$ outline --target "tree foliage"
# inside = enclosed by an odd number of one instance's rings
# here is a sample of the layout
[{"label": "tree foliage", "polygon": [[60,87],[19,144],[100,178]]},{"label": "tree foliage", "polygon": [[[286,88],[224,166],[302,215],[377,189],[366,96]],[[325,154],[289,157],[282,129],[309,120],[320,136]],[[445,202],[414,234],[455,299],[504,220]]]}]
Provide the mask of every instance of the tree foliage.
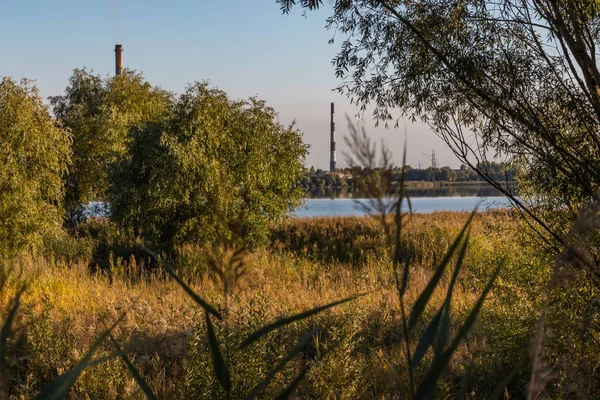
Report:
[{"label": "tree foliage", "polygon": [[82,206],[93,198],[104,198],[108,183],[108,168],[124,152],[129,139],[128,132],[132,127],[150,120],[168,108],[170,97],[169,93],[146,82],[140,74],[126,70],[120,75],[103,79],[84,68],[74,70],[64,95],[51,98],[54,114],[73,134],[73,165],[66,177],[66,207],[72,220],[77,220],[81,215]]},{"label": "tree foliage", "polygon": [[225,93],[204,83],[196,83],[188,87],[184,94],[178,97],[169,112],[131,131],[132,140],[128,143],[126,155],[114,168],[111,175],[110,202],[113,219],[134,230],[150,243],[170,248],[175,245],[191,242],[205,244],[219,240],[232,240],[243,237],[247,244],[258,244],[266,237],[268,224],[283,217],[286,211],[299,203],[303,191],[296,185],[303,173],[303,162],[307,149],[294,126],[284,127],[278,122],[275,111],[256,98],[245,100],[230,100]]},{"label": "tree foliage", "polygon": [[[498,1],[464,0],[336,0],[326,25],[343,38],[339,51],[333,62],[337,76],[344,82],[337,88],[366,110],[369,105],[374,108],[374,116],[378,121],[392,122],[406,116],[427,122],[462,161],[478,172],[483,178],[508,194],[549,243],[563,244],[567,228],[600,184],[599,152],[600,148],[600,78],[596,50],[599,41],[600,3],[595,0],[504,0]],[[503,158],[516,164],[520,172],[522,197],[533,200],[527,203],[503,183],[504,178],[485,168],[486,161]],[[307,10],[317,8],[323,3],[319,0],[301,0],[298,4]],[[286,13],[297,2],[293,0],[277,0]]]},{"label": "tree foliage", "polygon": [[70,158],[70,135],[54,123],[36,88],[31,81],[16,82],[10,78],[4,77],[0,82],[0,256],[13,255],[26,251],[33,251],[40,245],[44,236],[56,233],[62,222],[63,183],[61,177],[66,171]]}]

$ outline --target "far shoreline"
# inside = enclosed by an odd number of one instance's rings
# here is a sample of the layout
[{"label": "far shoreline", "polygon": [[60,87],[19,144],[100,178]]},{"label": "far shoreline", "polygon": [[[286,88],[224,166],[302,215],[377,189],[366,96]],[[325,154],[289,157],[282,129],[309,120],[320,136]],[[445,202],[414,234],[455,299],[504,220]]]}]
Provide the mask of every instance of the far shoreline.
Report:
[{"label": "far shoreline", "polygon": [[[461,186],[470,187],[474,186],[485,187],[494,187],[485,181],[405,181],[404,184],[406,188],[431,188],[453,186]],[[329,185],[327,186],[312,186],[306,190],[311,191],[322,189],[336,189],[354,190],[353,185]],[[510,186],[517,186],[517,181],[509,181],[504,183]]]}]

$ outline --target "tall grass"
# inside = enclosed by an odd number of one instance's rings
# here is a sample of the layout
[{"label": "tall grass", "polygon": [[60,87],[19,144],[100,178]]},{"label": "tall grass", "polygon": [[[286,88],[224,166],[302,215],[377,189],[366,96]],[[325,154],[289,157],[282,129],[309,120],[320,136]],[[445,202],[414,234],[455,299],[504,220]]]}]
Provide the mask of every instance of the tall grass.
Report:
[{"label": "tall grass", "polygon": [[[341,263],[359,267],[370,262],[391,262],[391,249],[379,219],[375,217],[317,217],[313,218],[292,219],[278,225],[271,230],[271,240],[273,249],[318,262],[329,264]],[[454,238],[460,231],[465,222],[464,213],[442,212],[430,214],[414,214],[404,222],[400,237],[401,251],[410,248],[413,252],[413,262],[424,265],[432,265],[446,253]],[[515,227],[512,212],[508,210],[494,210],[475,216],[471,224],[471,230],[478,233],[475,240],[470,246],[482,251],[492,251],[498,236]],[[482,258],[478,260],[472,259],[473,263],[481,263],[481,267],[487,269],[490,264]],[[388,215],[388,222],[393,223],[394,216]],[[502,254],[504,249],[499,249],[498,254]],[[474,249],[468,254],[474,254]]]},{"label": "tall grass", "polygon": [[[319,333],[302,356],[294,361],[266,388],[265,397],[280,390],[302,371],[307,362],[313,363],[298,388],[300,396],[356,398],[381,397],[409,389],[399,318],[400,312],[390,263],[369,260],[359,268],[342,262],[316,261],[288,252],[266,250],[246,255],[246,270],[229,302],[229,339],[233,347],[258,328],[276,320],[282,315],[291,315],[363,292],[370,294],[262,338],[258,344],[235,354],[231,361],[232,386],[241,391],[251,389],[303,334],[318,328]],[[10,344],[17,352],[11,362],[11,394],[31,397],[59,373],[72,367],[107,326],[125,311],[125,318],[112,332],[119,345],[128,349],[130,358],[158,397],[211,396],[221,390],[213,372],[204,315],[175,282],[158,273],[132,279],[125,272],[100,271],[90,274],[87,260],[69,263],[41,258],[19,260],[17,267],[31,282],[22,297],[22,312],[14,327],[27,330],[26,340]],[[543,268],[531,266],[527,283],[511,273],[531,264],[531,258],[512,233],[515,226],[508,214],[485,213],[475,217],[463,272],[457,282],[452,300],[455,320],[460,322],[474,303],[489,274],[486,265],[502,263],[507,273],[502,274],[489,300],[495,307],[484,307],[480,320],[471,331],[469,346],[461,345],[439,385],[441,393],[458,394],[458,377],[465,376],[471,361],[476,367],[468,389],[481,396],[492,391],[499,368],[506,368],[527,348],[532,332],[531,325],[539,308],[534,295],[526,292],[539,290],[544,283]],[[138,398],[140,389],[122,361],[118,358],[84,371],[73,387],[73,393],[108,398]],[[463,213],[413,216],[414,232],[426,237],[437,234],[449,243],[469,216]],[[220,309],[224,306],[221,280],[215,277],[189,280],[191,288]],[[430,264],[415,263],[405,295],[407,308],[411,306],[430,278],[433,270]],[[442,303],[450,280],[444,277],[425,311],[424,322]],[[5,311],[19,287],[17,273],[12,271],[2,297]],[[117,349],[107,341],[98,351],[97,357],[109,356]],[[421,253],[426,247],[414,246],[414,258],[425,260],[434,256]],[[419,321],[411,337],[413,345],[426,325]],[[224,327],[215,325],[216,336],[222,337]],[[523,389],[516,385],[510,391],[517,394]],[[504,295],[516,304],[503,302]],[[490,255],[489,248],[499,249]],[[296,220],[301,227],[306,221]]]}]

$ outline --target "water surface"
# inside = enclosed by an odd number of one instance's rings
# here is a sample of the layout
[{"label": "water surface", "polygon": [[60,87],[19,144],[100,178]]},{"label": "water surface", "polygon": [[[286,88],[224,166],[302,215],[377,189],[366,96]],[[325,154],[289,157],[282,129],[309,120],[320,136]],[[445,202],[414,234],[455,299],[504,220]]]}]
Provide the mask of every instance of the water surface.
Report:
[{"label": "water surface", "polygon": [[[430,213],[438,211],[472,211],[477,205],[479,210],[506,208],[510,207],[510,202],[495,189],[489,186],[450,186],[431,188],[409,188],[408,191],[414,212],[423,213]],[[313,191],[310,198],[306,199],[303,205],[294,210],[293,215],[301,217],[340,216],[362,216],[367,214],[363,206],[369,204],[369,200],[364,198],[354,199],[360,195],[347,190],[324,190]],[[90,202],[85,212],[86,216],[109,216],[109,210],[104,202]],[[403,210],[408,211],[407,204],[403,203]]]},{"label": "water surface", "polygon": [[[413,212],[424,213],[430,213],[438,211],[471,211],[477,206],[480,211],[489,209],[508,208],[510,203],[506,197],[500,196],[481,197],[477,196],[466,196],[464,197],[411,197],[411,201]],[[361,206],[369,205],[369,199],[334,198],[332,199],[306,199],[304,206],[297,207],[293,214],[298,217],[343,216],[362,216],[367,214],[366,210]],[[403,210],[408,210],[405,202],[403,204]]]}]

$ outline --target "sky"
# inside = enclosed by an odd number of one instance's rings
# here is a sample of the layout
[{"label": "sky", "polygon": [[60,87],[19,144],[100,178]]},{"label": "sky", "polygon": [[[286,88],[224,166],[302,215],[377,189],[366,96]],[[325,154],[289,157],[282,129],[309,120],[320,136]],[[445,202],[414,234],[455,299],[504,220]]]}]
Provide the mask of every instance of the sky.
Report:
[{"label": "sky", "polygon": [[401,164],[405,135],[407,142],[407,163],[415,167],[431,164],[426,156],[435,151],[439,164],[457,168],[461,164],[443,142],[425,125],[403,121],[398,129],[377,128],[368,114],[360,120],[356,117],[357,110],[344,95],[331,90],[340,85],[331,62],[341,43],[339,33],[333,45],[327,43],[335,34],[325,28],[325,20],[332,11],[326,4],[321,10],[303,15],[299,8],[290,15],[282,15],[275,0],[58,0],[52,2],[39,0],[0,0],[0,76],[34,79],[43,97],[62,94],[73,69],[86,67],[102,75],[114,74],[114,44],[123,44],[123,66],[142,73],[149,82],[172,92],[181,93],[190,82],[207,80],[233,98],[247,98],[253,96],[263,99],[278,112],[280,121],[286,125],[294,121],[310,148],[305,165],[329,169],[329,102],[336,104],[338,167],[348,166],[344,153],[349,151],[343,139],[347,132],[347,119],[364,125],[370,136],[377,141],[383,140],[392,151],[396,165]]}]

